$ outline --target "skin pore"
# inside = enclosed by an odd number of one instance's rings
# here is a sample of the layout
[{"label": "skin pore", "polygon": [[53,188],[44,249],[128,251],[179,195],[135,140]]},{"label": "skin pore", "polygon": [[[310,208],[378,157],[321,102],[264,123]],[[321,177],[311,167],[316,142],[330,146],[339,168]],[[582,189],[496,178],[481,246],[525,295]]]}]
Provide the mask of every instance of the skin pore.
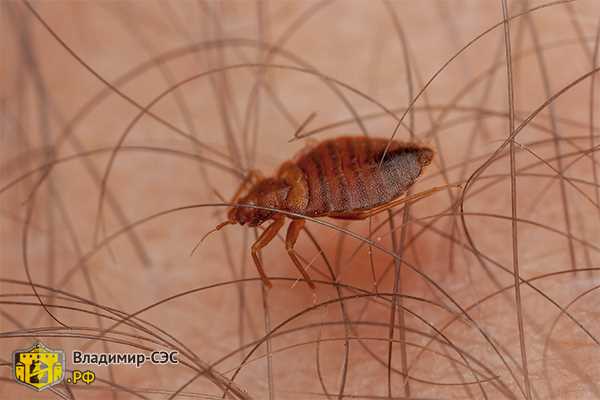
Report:
[{"label": "skin pore", "polygon": [[[11,398],[138,399],[199,398],[288,399],[388,398],[401,399],[583,399],[600,397],[600,331],[597,307],[600,270],[598,162],[594,152],[600,141],[598,85],[600,5],[595,1],[428,1],[363,1],[3,2],[0,27],[5,57],[0,66],[0,241],[0,392]],[[196,246],[202,236],[227,217],[227,206],[252,168],[273,177],[279,165],[323,139],[344,135],[364,135],[423,143],[436,150],[433,161],[409,193],[414,194],[439,186],[456,185],[363,221],[307,219],[294,251],[315,282],[315,291],[303,283],[285,248],[285,228],[261,253],[261,262],[274,287],[265,290],[254,266],[249,247],[265,227],[226,226]],[[67,354],[66,378],[74,368],[94,370],[98,380],[90,385],[61,384],[39,393],[13,382],[11,352],[29,347],[36,339]],[[110,366],[74,365],[70,357],[73,350],[95,353],[149,352],[162,349],[179,351],[177,365]]]}]

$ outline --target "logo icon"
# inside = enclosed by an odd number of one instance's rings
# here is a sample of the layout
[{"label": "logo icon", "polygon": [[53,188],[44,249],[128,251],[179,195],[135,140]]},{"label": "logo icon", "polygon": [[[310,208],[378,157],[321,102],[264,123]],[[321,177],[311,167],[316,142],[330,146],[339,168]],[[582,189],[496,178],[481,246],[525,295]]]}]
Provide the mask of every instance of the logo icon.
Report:
[{"label": "logo icon", "polygon": [[36,342],[31,348],[23,350],[18,350],[13,353],[13,372],[15,380],[20,383],[36,390],[41,391],[59,383],[64,379],[65,356],[63,351],[50,349],[40,342]]}]

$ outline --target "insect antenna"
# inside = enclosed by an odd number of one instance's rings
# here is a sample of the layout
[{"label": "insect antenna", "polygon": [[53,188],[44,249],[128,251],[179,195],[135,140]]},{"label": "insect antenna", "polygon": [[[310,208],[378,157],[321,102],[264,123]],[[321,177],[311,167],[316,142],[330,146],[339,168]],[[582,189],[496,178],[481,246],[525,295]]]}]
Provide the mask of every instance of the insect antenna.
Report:
[{"label": "insect antenna", "polygon": [[219,230],[225,226],[231,224],[235,224],[235,222],[228,220],[217,225],[216,227],[205,234],[202,237],[196,244],[192,250],[190,254],[191,257],[199,246],[204,240],[207,237],[211,234]]}]

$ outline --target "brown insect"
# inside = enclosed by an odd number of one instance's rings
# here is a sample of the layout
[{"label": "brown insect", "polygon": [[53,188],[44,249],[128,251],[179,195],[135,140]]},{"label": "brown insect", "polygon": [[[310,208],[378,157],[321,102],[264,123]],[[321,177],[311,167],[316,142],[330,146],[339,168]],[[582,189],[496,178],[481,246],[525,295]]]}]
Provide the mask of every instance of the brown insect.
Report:
[{"label": "brown insect", "polygon": [[[228,220],[218,225],[215,231],[231,223],[256,227],[268,220],[274,220],[252,245],[251,253],[261,278],[267,287],[272,286],[264,271],[258,252],[272,240],[284,224],[285,215],[278,212],[253,207],[263,207],[277,209],[311,217],[324,217],[357,220],[366,218],[402,203],[424,197],[440,189],[436,188],[408,197],[403,196],[421,174],[424,167],[430,164],[434,154],[431,148],[417,143],[393,141],[387,139],[360,137],[340,137],[319,142],[316,146],[302,152],[292,161],[287,161],[282,164],[275,177],[263,178],[255,171],[243,182],[232,200],[233,205],[228,212]],[[286,236],[286,248],[289,256],[310,287],[314,289],[315,285],[294,253],[294,246],[305,221],[301,218],[291,217],[291,221]]]}]

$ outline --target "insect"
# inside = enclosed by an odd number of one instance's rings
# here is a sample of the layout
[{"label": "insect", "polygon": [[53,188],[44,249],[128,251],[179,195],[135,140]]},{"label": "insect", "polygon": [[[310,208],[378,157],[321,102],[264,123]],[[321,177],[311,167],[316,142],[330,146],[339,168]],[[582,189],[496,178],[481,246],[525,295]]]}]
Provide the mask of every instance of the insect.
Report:
[{"label": "insect", "polygon": [[[228,220],[216,226],[212,233],[229,224],[238,224],[256,227],[268,220],[273,221],[251,246],[251,253],[260,276],[267,288],[272,286],[264,271],[258,252],[272,241],[283,225],[286,214],[254,207],[263,207],[295,213],[304,216],[356,220],[364,219],[402,203],[424,197],[439,189],[435,188],[409,197],[403,196],[422,173],[425,166],[431,163],[434,153],[432,149],[424,145],[412,142],[391,141],[381,138],[355,137],[338,137],[320,142],[311,148],[300,152],[293,160],[284,162],[274,177],[263,178],[259,172],[252,171],[240,186],[232,201],[233,206],[228,210]],[[285,240],[286,249],[292,261],[310,287],[314,290],[315,286],[294,252],[294,246],[305,223],[305,219],[288,216],[291,220]]]}]

